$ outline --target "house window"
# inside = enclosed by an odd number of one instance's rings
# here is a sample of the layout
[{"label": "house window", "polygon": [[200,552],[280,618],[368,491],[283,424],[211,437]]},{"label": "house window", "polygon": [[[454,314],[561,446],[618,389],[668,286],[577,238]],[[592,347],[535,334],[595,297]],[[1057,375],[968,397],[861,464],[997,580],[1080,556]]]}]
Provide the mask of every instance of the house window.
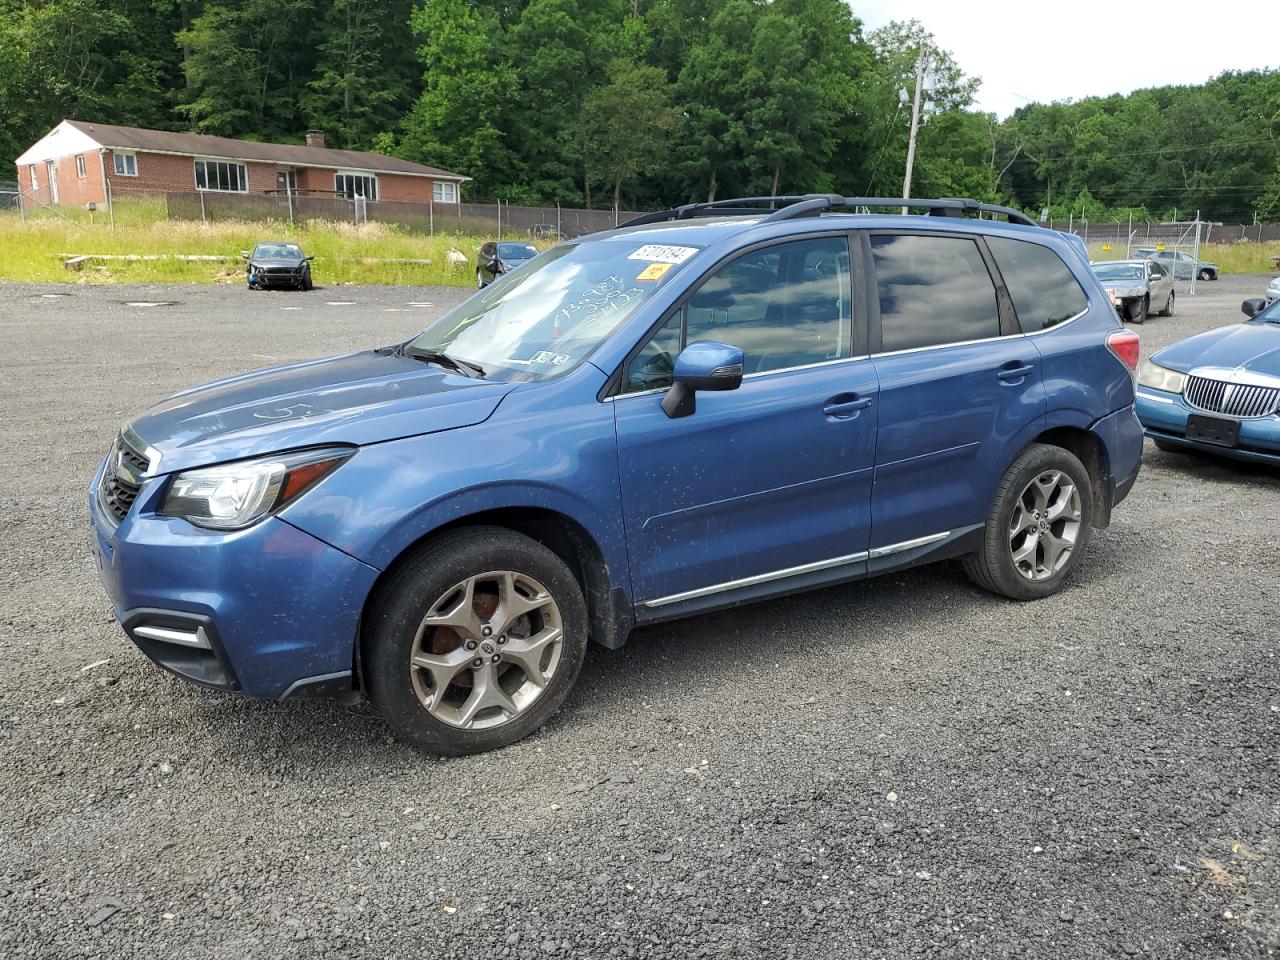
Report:
[{"label": "house window", "polygon": [[438,181],[433,183],[433,201],[440,203],[458,203],[458,184],[450,182],[440,182]]},{"label": "house window", "polygon": [[194,160],[196,186],[198,190],[233,192],[248,192],[247,168],[243,164],[225,161],[207,160]]},{"label": "house window", "polygon": [[339,195],[351,199],[358,197],[376,201],[378,197],[376,177],[371,175],[348,173],[340,173],[335,175],[335,192]]},{"label": "house window", "polygon": [[83,155],[75,155],[77,177],[80,179],[85,179],[86,173],[85,159]]},{"label": "house window", "polygon": [[37,168],[34,164],[30,166],[30,178],[32,190],[37,190],[39,187]]},{"label": "house window", "polygon": [[117,175],[134,177],[138,176],[136,155],[132,153],[128,153],[114,152],[114,170]]}]

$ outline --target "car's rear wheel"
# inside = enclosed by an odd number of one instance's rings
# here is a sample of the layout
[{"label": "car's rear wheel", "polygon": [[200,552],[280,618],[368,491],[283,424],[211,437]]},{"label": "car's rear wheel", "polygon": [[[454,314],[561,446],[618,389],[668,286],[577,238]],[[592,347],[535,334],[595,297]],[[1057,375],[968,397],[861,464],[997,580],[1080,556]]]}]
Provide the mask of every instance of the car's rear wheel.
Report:
[{"label": "car's rear wheel", "polygon": [[1091,536],[1094,505],[1090,476],[1080,460],[1069,451],[1053,445],[1033,444],[1016,459],[1000,482],[986,522],[981,549],[963,559],[968,576],[982,588],[1018,600],[1038,599],[1056,592],[1081,562]]},{"label": "car's rear wheel", "polygon": [[1213,272],[1208,269],[1202,269],[1199,271],[1198,278],[1202,281],[1210,281],[1215,278]]},{"label": "car's rear wheel", "polygon": [[1129,322],[1136,324],[1143,324],[1147,318],[1149,307],[1149,297],[1143,297],[1136,305],[1132,305],[1128,308],[1129,316]]},{"label": "car's rear wheel", "polygon": [[587,645],[587,614],[580,586],[563,560],[536,541],[499,527],[474,527],[451,532],[427,544],[396,571],[380,591],[366,621],[368,637],[365,677],[370,699],[390,725],[405,739],[424,750],[447,755],[471,754],[509,745],[537,729],[558,710],[578,677]]},{"label": "car's rear wheel", "polygon": [[1165,307],[1161,314],[1166,317],[1170,317],[1174,315],[1175,301],[1175,292],[1171,290]]}]

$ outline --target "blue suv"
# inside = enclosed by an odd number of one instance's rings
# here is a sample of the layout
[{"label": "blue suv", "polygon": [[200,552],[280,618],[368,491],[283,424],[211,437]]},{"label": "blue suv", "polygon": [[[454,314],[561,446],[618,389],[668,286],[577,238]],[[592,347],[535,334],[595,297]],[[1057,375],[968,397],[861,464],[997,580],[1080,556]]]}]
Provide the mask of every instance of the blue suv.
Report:
[{"label": "blue suv", "polygon": [[1074,242],[1008,209],[959,200],[909,201],[927,215],[869,214],[905,201],[818,195],[742,199],[682,207],[639,218],[617,230],[558,245],[495,281],[405,343],[231,377],[166,399],[124,428],[92,480],[89,503],[101,576],[128,637],[159,666],[196,683],[270,699],[317,693],[368,698],[402,737],[427,750],[456,755],[505,746],[541,726],[567,698],[590,641],[618,648],[634,627],[956,557],[982,588],[1022,601],[1053,594],[1081,563],[1093,528],[1104,526],[1138,474],[1143,432],[1133,410],[1138,337],[1124,328]]}]

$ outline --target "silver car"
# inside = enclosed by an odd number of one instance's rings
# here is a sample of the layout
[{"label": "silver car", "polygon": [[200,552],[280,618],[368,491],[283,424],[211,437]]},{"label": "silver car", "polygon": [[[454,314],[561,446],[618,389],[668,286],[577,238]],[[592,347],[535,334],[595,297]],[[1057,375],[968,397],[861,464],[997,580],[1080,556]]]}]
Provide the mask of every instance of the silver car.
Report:
[{"label": "silver car", "polygon": [[1179,280],[1189,280],[1193,278],[1203,281],[1217,280],[1219,276],[1219,267],[1212,262],[1200,260],[1185,252],[1147,247],[1133,251],[1137,257],[1148,258],[1159,262]]},{"label": "silver car", "polygon": [[1176,294],[1174,281],[1170,271],[1158,261],[1142,259],[1095,262],[1090,266],[1111,299],[1122,320],[1137,324],[1143,323],[1153,310],[1164,316],[1173,315]]}]

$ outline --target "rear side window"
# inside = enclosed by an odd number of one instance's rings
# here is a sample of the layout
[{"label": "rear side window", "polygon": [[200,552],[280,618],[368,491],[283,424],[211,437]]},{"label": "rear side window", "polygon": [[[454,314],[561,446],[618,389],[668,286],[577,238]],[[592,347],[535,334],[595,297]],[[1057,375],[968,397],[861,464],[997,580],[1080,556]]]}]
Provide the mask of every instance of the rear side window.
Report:
[{"label": "rear side window", "polygon": [[989,338],[1000,336],[999,309],[994,283],[975,242],[971,238],[910,235],[874,235],[870,238],[877,279],[881,326],[881,350],[885,352]]},{"label": "rear side window", "polygon": [[987,243],[996,261],[1013,302],[1022,330],[1026,332],[1046,329],[1073,317],[1087,309],[1087,300],[1081,287],[1059,256],[1047,247],[1031,242],[987,236]]}]

